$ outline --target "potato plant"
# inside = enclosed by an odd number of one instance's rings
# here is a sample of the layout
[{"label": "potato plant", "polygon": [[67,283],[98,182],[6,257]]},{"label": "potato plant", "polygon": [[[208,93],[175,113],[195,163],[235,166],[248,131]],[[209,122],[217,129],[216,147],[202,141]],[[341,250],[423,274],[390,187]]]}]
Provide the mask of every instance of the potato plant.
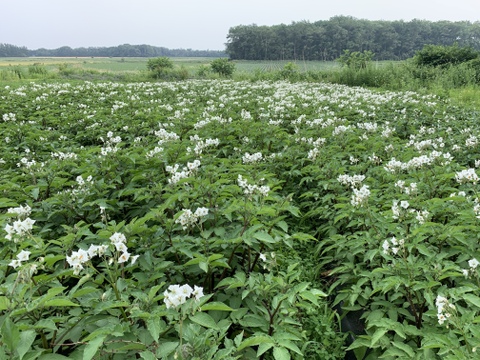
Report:
[{"label": "potato plant", "polygon": [[349,349],[358,359],[395,358],[474,358],[479,342],[478,224],[480,211],[477,189],[479,131],[477,114],[453,107],[439,97],[411,92],[381,92],[330,84],[275,82],[236,82],[229,79],[154,83],[32,83],[0,88],[0,244],[0,358],[13,359],[253,359],[342,359],[345,355],[344,336],[338,326],[341,318],[357,312],[361,330],[349,336]]}]

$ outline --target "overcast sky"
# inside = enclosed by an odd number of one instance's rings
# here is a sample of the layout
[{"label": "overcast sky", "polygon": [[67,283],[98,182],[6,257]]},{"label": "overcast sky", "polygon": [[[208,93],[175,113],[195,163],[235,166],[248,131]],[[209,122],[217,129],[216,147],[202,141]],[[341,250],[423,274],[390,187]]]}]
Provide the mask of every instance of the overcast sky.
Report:
[{"label": "overcast sky", "polygon": [[473,22],[480,21],[480,0],[288,0],[82,0],[1,0],[0,43],[6,43],[33,49],[41,48],[54,49],[62,46],[79,47],[91,47],[114,46],[122,44],[145,44],[170,48],[189,48],[201,50],[223,50],[229,28],[238,25],[256,24],[261,25],[289,24],[293,22],[305,20],[312,22],[320,20],[328,20],[331,16],[343,15],[372,20],[402,20],[422,19],[434,21],[443,20],[457,21],[466,20]]}]

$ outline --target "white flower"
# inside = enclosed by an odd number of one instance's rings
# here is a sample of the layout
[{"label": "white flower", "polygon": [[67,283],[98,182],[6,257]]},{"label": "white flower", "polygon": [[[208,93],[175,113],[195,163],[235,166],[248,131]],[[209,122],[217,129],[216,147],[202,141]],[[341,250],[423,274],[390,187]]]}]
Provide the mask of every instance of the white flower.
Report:
[{"label": "white flower", "polygon": [[29,259],[29,255],[32,253],[29,251],[22,250],[18,255],[17,253],[17,259],[20,261],[27,261]]},{"label": "white flower", "polygon": [[8,265],[13,267],[14,268],[18,268],[16,267],[21,266],[21,261],[17,259],[15,259],[11,261]]},{"label": "white flower", "polygon": [[123,263],[128,261],[130,257],[130,253],[127,252],[129,251],[125,251],[119,256],[118,261],[118,263]]},{"label": "white flower", "polygon": [[193,296],[195,296],[196,300],[199,301],[201,297],[205,296],[204,295],[203,291],[203,287],[199,287],[195,285],[194,284],[194,289],[192,293]]},{"label": "white flower", "polygon": [[356,207],[365,205],[368,201],[370,194],[369,186],[368,185],[364,185],[359,189],[353,188],[354,195],[353,193],[351,200],[351,205]]},{"label": "white flower", "polygon": [[131,261],[131,263],[132,265],[136,263],[136,262],[139,257],[139,255],[135,255],[130,257]]},{"label": "white flower", "polygon": [[471,269],[473,270],[477,268],[477,266],[480,264],[475,258],[470,260],[469,259],[468,263]]}]

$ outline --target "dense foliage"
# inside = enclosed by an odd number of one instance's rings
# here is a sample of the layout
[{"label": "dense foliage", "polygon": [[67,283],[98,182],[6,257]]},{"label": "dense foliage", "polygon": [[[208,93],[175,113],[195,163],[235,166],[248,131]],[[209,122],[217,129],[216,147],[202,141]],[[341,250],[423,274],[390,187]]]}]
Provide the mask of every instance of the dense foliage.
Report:
[{"label": "dense foliage", "polygon": [[464,63],[479,58],[480,52],[468,47],[461,47],[457,45],[449,46],[427,45],[421,50],[416,52],[414,59],[415,64],[419,66],[427,66],[442,67]]},{"label": "dense foliage", "polygon": [[214,59],[210,64],[211,71],[222,76],[227,77],[231,77],[233,74],[235,70],[235,65],[234,63],[229,61],[229,59],[225,58]]},{"label": "dense foliage", "polygon": [[72,48],[68,46],[64,46],[56,49],[47,49],[43,48],[31,50],[26,48],[9,44],[0,44],[0,57],[24,57],[28,56],[45,57],[220,57],[225,56],[225,52],[218,50],[203,50],[181,49],[170,49],[163,47],[159,47],[148,45],[135,45],[125,44],[117,46],[107,47],[90,47]]},{"label": "dense foliage", "polygon": [[227,79],[168,83],[33,83],[0,89],[0,230],[1,235],[0,286],[0,358],[29,359],[121,359],[139,357],[143,359],[341,359],[345,356],[344,336],[337,327],[339,314],[346,319],[354,314],[357,324],[350,348],[359,358],[475,359],[480,337],[479,233],[478,159],[479,135],[478,114],[455,109],[437,97],[408,92],[378,92],[340,85],[279,82],[236,82]]},{"label": "dense foliage", "polygon": [[330,19],[311,23],[305,21],[271,26],[241,25],[230,28],[227,37],[227,45],[226,50],[231,59],[256,60],[316,60],[331,61],[341,56],[345,49],[355,52],[372,51],[375,55],[375,60],[399,60],[411,57],[426,44],[445,45],[451,45],[455,42],[462,46],[470,46],[476,49],[480,49],[480,23],[439,21],[433,22],[422,20],[402,21],[372,21],[343,16],[338,16]]}]

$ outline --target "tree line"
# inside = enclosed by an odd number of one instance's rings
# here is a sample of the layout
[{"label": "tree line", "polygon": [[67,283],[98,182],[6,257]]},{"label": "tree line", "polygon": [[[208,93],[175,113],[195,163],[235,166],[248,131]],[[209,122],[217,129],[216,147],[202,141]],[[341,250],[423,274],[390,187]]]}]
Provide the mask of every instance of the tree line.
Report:
[{"label": "tree line", "polygon": [[72,48],[68,46],[64,46],[56,49],[48,49],[42,48],[34,50],[30,50],[25,47],[21,47],[9,44],[0,44],[0,57],[27,57],[31,56],[44,57],[226,57],[225,51],[209,50],[175,49],[170,49],[163,47],[157,47],[149,45],[134,45],[126,44],[110,47],[88,47]]},{"label": "tree line", "polygon": [[480,22],[459,21],[461,22],[439,21],[435,22],[415,19],[411,21],[374,21],[354,18],[347,16],[337,16],[326,20],[311,22],[305,21],[293,22],[289,25],[283,24],[271,26],[245,25],[240,25],[230,28],[227,36],[226,51],[231,59],[256,60],[318,60],[329,61],[334,60],[341,56],[345,50],[362,52],[367,51],[374,53],[374,60],[401,60],[411,57],[426,44],[450,46],[456,43],[460,46],[468,46],[480,51]]}]

